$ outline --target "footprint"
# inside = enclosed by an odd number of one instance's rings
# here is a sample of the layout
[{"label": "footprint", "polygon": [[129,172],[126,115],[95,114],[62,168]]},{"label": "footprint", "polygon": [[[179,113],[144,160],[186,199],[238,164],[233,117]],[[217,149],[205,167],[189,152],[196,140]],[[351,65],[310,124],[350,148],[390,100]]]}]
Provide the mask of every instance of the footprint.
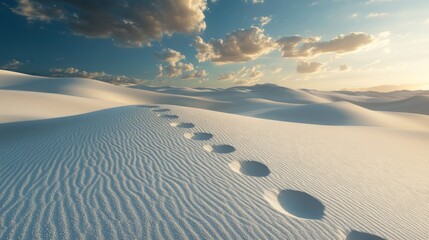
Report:
[{"label": "footprint", "polygon": [[226,153],[230,153],[235,151],[235,148],[233,146],[227,145],[204,145],[204,147],[203,147],[206,151],[211,152],[217,153],[221,153],[225,154]]},{"label": "footprint", "polygon": [[352,230],[347,236],[346,240],[384,240],[384,238],[368,233]]},{"label": "footprint", "polygon": [[185,133],[184,136],[185,138],[189,139],[202,141],[205,140],[210,140],[213,136],[213,134],[201,132],[197,132],[195,133]]},{"label": "footprint", "polygon": [[172,122],[171,121],[170,126],[180,128],[193,128],[196,126],[192,123],[184,123],[176,122]]},{"label": "footprint", "polygon": [[155,108],[159,108],[159,106],[155,105],[137,105],[137,107],[146,108],[152,109]]},{"label": "footprint", "polygon": [[264,164],[256,161],[234,161],[229,164],[230,168],[237,173],[249,176],[258,177],[265,177],[269,175],[270,171],[268,167]]},{"label": "footprint", "polygon": [[170,109],[160,108],[158,109],[154,109],[151,111],[156,112],[166,112],[170,111]]},{"label": "footprint", "polygon": [[276,191],[278,190],[270,191],[265,191],[264,194],[265,199],[269,202],[271,206],[280,212],[289,216],[298,218],[307,219],[322,219],[324,215],[325,206],[316,198],[304,192],[293,190],[286,189],[288,190]]},{"label": "footprint", "polygon": [[168,119],[177,119],[180,118],[176,115],[166,114],[158,114],[157,116],[161,118]]}]

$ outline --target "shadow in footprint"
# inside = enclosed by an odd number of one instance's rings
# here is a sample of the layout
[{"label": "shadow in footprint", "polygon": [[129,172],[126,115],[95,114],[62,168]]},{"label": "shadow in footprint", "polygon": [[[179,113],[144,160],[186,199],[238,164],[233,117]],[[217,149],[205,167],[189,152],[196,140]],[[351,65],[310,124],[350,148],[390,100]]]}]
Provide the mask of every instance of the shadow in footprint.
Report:
[{"label": "shadow in footprint", "polygon": [[304,192],[293,190],[286,189],[288,190],[277,191],[279,190],[272,190],[264,191],[264,197],[271,206],[278,211],[286,215],[302,219],[322,219],[324,215],[325,206],[317,199],[310,195]]},{"label": "shadow in footprint", "polygon": [[198,132],[194,133],[186,133],[185,132],[184,137],[188,139],[201,141],[210,140],[213,136],[213,134],[201,132]]},{"label": "shadow in footprint", "polygon": [[166,119],[178,119],[179,117],[177,115],[163,114],[158,114],[158,117]]},{"label": "shadow in footprint", "polygon": [[154,109],[151,111],[156,112],[167,112],[171,110],[169,109]]},{"label": "shadow in footprint", "polygon": [[282,190],[278,195],[278,201],[281,207],[287,212],[292,215],[300,218],[311,219],[319,219],[323,218],[324,214],[325,207],[319,200],[312,196],[304,192],[293,190]]},{"label": "shadow in footprint", "polygon": [[352,230],[347,236],[346,240],[385,240],[384,238],[368,233]]},{"label": "shadow in footprint", "polygon": [[204,149],[209,152],[220,153],[224,154],[226,153],[230,153],[235,151],[235,148],[233,146],[227,145],[204,145]]},{"label": "shadow in footprint", "polygon": [[185,128],[190,129],[188,128],[193,128],[196,126],[192,123],[185,123],[173,122],[169,124],[171,125],[169,126],[180,128]]},{"label": "shadow in footprint", "polygon": [[260,177],[265,177],[269,175],[270,171],[268,167],[264,164],[256,161],[234,161],[229,164],[229,165],[232,170],[240,174],[247,175],[245,176]]}]

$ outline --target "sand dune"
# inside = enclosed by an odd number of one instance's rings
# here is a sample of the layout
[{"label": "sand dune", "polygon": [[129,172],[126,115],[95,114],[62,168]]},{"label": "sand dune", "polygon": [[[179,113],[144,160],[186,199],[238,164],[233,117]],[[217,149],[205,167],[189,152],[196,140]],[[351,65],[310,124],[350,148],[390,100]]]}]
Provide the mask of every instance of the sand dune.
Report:
[{"label": "sand dune", "polygon": [[429,96],[423,96],[425,95],[421,96],[415,96],[401,100],[397,101],[388,102],[381,104],[373,103],[361,104],[364,106],[368,108],[380,111],[403,112],[413,113],[420,114],[429,115]]},{"label": "sand dune", "polygon": [[37,92],[6,90],[0,90],[0,123],[28,120],[44,119],[61,117],[81,114],[95,111],[115,107],[123,105],[115,103],[86,98],[65,95],[44,93]]},{"label": "sand dune", "polygon": [[329,125],[344,125],[367,126],[376,126],[421,131],[428,131],[429,127],[427,124],[429,121],[429,117],[423,116],[418,116],[372,111],[347,102],[332,102],[334,103],[320,104],[309,104],[290,107],[269,111],[256,115],[256,117],[293,122]]},{"label": "sand dune", "polygon": [[[275,86],[265,85],[227,89],[191,89],[170,87],[137,89],[122,87],[85,79],[59,79],[35,77],[3,71],[0,75],[0,177],[0,239],[354,239],[429,239],[427,201],[429,197],[429,147],[428,119],[426,115],[375,111],[344,101],[334,101],[302,91],[280,88],[274,93]],[[398,107],[420,109],[426,98],[414,98]]]},{"label": "sand dune", "polygon": [[429,91],[400,91],[383,93],[375,92],[349,92],[345,91],[341,92],[323,92],[312,90],[306,90],[309,94],[313,94],[317,96],[322,97],[331,101],[347,101],[366,108],[379,111],[403,112],[429,115]]},{"label": "sand dune", "polygon": [[[247,87],[237,87],[226,89],[199,89],[164,87],[160,88],[140,86],[133,88],[123,87],[88,79],[70,78],[52,78],[32,76],[5,71],[0,71],[0,89],[52,93],[96,100],[93,109],[105,109],[101,106],[116,106],[134,104],[170,104],[217,111],[275,120],[327,125],[348,125],[384,127],[422,131],[429,131],[428,121],[429,117],[403,114],[407,112],[423,114],[429,111],[426,103],[429,99],[426,95],[398,102],[386,102],[385,97],[381,97],[379,101],[373,101],[365,103],[356,103],[357,99],[352,96],[347,97],[351,102],[340,101],[334,101],[326,95],[336,96],[340,93],[328,93],[324,95],[327,99],[299,90],[294,90],[270,84],[258,85]],[[161,118],[175,118],[162,113],[162,108],[158,113]],[[16,120],[18,116],[12,117],[3,116],[4,119]],[[383,112],[369,111],[373,109],[393,112]],[[29,116],[23,117],[24,121],[32,118]],[[33,119],[40,119],[36,115]],[[83,110],[79,113],[89,112]],[[317,95],[323,95],[319,91]],[[21,112],[27,112],[24,108]],[[164,90],[159,93],[158,89]],[[362,105],[370,109],[365,109]],[[350,103],[355,103],[361,106]]]},{"label": "sand dune", "polygon": [[79,78],[60,78],[38,77],[21,74],[16,75],[8,71],[3,71],[0,71],[0,89],[38,92],[53,93],[88,98],[108,102],[112,102],[118,104],[147,104],[156,103],[163,104],[174,103],[179,105],[202,108],[215,108],[223,105],[227,105],[228,103],[201,98],[161,93],[139,90],[115,85],[95,80]]},{"label": "sand dune", "polygon": [[160,92],[164,92],[181,95],[194,96],[226,101],[248,98],[263,99],[276,102],[293,103],[298,103],[302,104],[311,103],[322,103],[327,102],[327,100],[310,94],[300,90],[296,90],[278,86],[273,84],[264,84],[260,85],[256,85],[247,87],[234,87],[226,89],[200,89],[163,87],[159,88],[155,87],[139,86],[135,86],[134,88]]}]

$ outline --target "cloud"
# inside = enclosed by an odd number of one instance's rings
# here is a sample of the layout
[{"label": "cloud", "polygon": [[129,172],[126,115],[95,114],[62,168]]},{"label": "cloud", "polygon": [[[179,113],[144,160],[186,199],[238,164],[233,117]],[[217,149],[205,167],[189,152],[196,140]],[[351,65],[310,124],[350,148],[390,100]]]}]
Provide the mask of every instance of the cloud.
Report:
[{"label": "cloud", "polygon": [[264,26],[270,23],[272,19],[271,16],[261,16],[263,17],[255,18],[253,19],[256,20],[259,22],[259,26],[263,27]]},{"label": "cloud", "polygon": [[207,76],[207,74],[206,70],[202,69],[200,70],[195,70],[189,73],[186,73],[181,76],[182,79],[197,79],[202,78],[206,76]]},{"label": "cloud", "polygon": [[343,65],[340,65],[338,70],[341,72],[347,71],[351,70],[351,67],[346,64],[341,64]]},{"label": "cloud", "polygon": [[372,12],[368,14],[367,17],[368,18],[378,18],[383,17],[388,15],[389,14],[382,12],[384,13],[380,12]]},{"label": "cloud", "polygon": [[218,80],[227,81],[232,81],[237,85],[252,85],[257,83],[264,74],[261,70],[264,66],[262,65],[254,65],[256,66],[248,67],[244,67],[240,69],[240,70],[236,72],[232,72],[219,75]]},{"label": "cloud", "polygon": [[156,52],[156,57],[160,60],[168,63],[172,65],[177,65],[175,64],[186,57],[179,52],[169,48],[166,49],[163,49],[163,50],[157,53]]},{"label": "cloud", "polygon": [[306,38],[298,36],[292,36],[288,37],[284,37],[278,40],[277,41],[278,44],[283,57],[289,57],[287,58],[298,57],[308,57],[314,55],[309,51],[313,49],[312,48],[309,44],[315,44],[319,42],[321,38],[314,37]]},{"label": "cloud", "polygon": [[280,67],[277,67],[272,69],[272,73],[275,74],[279,73],[284,69]]},{"label": "cloud", "polygon": [[250,2],[254,4],[260,4],[264,3],[264,0],[245,0],[246,2]]},{"label": "cloud", "polygon": [[221,39],[213,39],[206,43],[201,37],[197,36],[194,42],[194,46],[197,51],[196,57],[199,62],[211,61],[218,64],[222,64],[244,62],[252,60],[269,53],[275,49],[276,45],[272,38],[264,34],[264,29],[254,26],[247,29],[239,29],[227,34],[225,40]]},{"label": "cloud", "polygon": [[159,78],[164,77],[172,78],[174,77],[178,77],[185,73],[195,71],[195,69],[192,63],[188,63],[178,62],[178,63],[174,65],[170,64],[166,65],[158,65],[159,69],[158,68],[158,73],[157,77]]},{"label": "cloud", "polygon": [[175,33],[185,33],[200,32],[206,28],[205,17],[204,12],[207,8],[207,0],[147,0],[143,1],[125,0],[88,1],[78,0],[17,0],[17,6],[12,10],[16,13],[25,17],[30,21],[59,21],[65,23],[75,34],[95,38],[112,38],[118,45],[126,47],[141,47],[149,44],[154,40],[159,40],[165,35],[171,35]]},{"label": "cloud", "polygon": [[[216,64],[225,64],[241,62],[245,62],[256,59],[273,51],[279,49],[283,57],[288,58],[298,59],[297,72],[302,74],[319,72],[324,64],[316,62],[308,62],[303,60],[325,54],[344,54],[354,52],[366,46],[375,42],[376,38],[371,35],[360,32],[354,32],[347,34],[342,34],[328,41],[321,41],[321,37],[310,37],[292,36],[280,38],[276,41],[269,36],[265,35],[264,30],[258,26],[253,26],[247,29],[240,29],[227,34],[226,39],[213,39],[206,43],[200,36],[195,37],[194,46],[197,52],[196,57],[199,62],[203,62],[210,61]],[[219,79],[227,80],[230,79],[238,79],[235,72],[220,75]],[[386,34],[381,34],[379,38],[384,40]]]},{"label": "cloud", "polygon": [[16,8],[12,9],[14,13],[24,16],[30,21],[36,21],[34,20],[45,21],[49,21],[57,19],[65,19],[65,14],[63,10],[54,5],[48,5],[42,2],[43,1],[17,0],[18,4]]},{"label": "cloud", "polygon": [[352,33],[340,35],[329,41],[324,42],[323,43],[319,37],[312,37],[306,38],[298,36],[285,37],[278,40],[277,43],[279,44],[281,52],[283,57],[295,58],[312,57],[322,54],[331,53],[342,54],[346,53],[353,52],[375,41],[374,37],[368,34],[360,32],[352,32]]},{"label": "cloud", "polygon": [[229,73],[220,74],[218,77],[218,80],[233,80],[236,75],[236,72],[231,72]]},{"label": "cloud", "polygon": [[18,60],[14,59],[11,60],[4,65],[0,67],[3,69],[10,70],[15,70],[19,68],[19,67],[23,65],[23,63]]},{"label": "cloud", "polygon": [[395,0],[369,0],[365,3],[368,5],[370,4],[383,3],[392,2]]},{"label": "cloud", "polygon": [[179,76],[183,79],[192,79],[201,78],[207,75],[207,72],[204,70],[196,70],[192,63],[186,63],[181,61],[187,59],[184,55],[179,52],[169,48],[161,50],[163,51],[156,53],[156,55],[159,60],[168,63],[165,65],[161,65],[163,64],[158,65],[158,71],[157,78],[167,77],[168,78],[179,77]]},{"label": "cloud", "polygon": [[297,71],[297,73],[302,74],[316,73],[321,71],[321,66],[322,68],[323,64],[318,62],[313,62],[299,61],[296,69]]},{"label": "cloud", "polygon": [[48,71],[50,71],[52,76],[55,77],[74,77],[94,79],[115,84],[136,84],[146,82],[143,80],[138,78],[134,78],[123,75],[114,75],[108,74],[104,72],[90,72],[71,67],[67,67],[69,68],[52,68]]},{"label": "cloud", "polygon": [[359,17],[359,14],[358,13],[354,13],[349,16],[349,17],[354,19],[355,18]]}]

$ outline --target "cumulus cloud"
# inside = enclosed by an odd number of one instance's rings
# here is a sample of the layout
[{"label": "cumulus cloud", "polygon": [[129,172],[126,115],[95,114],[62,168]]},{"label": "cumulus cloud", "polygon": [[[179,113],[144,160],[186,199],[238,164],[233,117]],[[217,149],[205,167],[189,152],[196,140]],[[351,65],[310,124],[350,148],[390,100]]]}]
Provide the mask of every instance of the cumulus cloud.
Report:
[{"label": "cumulus cloud", "polygon": [[38,20],[43,21],[50,21],[54,19],[62,19],[66,16],[63,10],[54,5],[50,5],[45,2],[40,1],[18,0],[18,5],[13,10],[14,13],[24,16],[29,20],[32,21]]},{"label": "cumulus cloud", "polygon": [[108,74],[102,71],[103,72],[89,72],[84,70],[80,70],[76,68],[72,67],[67,67],[69,68],[52,68],[48,71],[50,71],[52,76],[55,77],[74,77],[94,79],[115,84],[133,84],[142,83],[145,81],[143,80],[138,78],[134,78],[123,75],[114,75]]},{"label": "cumulus cloud", "polygon": [[249,2],[255,4],[259,4],[264,3],[264,0],[246,0],[244,1]]},{"label": "cumulus cloud", "polygon": [[178,63],[174,65],[170,64],[166,65],[158,65],[159,69],[158,68],[158,73],[157,77],[159,78],[164,77],[172,78],[174,77],[178,77],[185,73],[193,71],[195,71],[195,69],[192,63],[188,63],[178,62]]},{"label": "cumulus cloud", "polygon": [[297,71],[297,73],[301,74],[316,73],[321,71],[321,66],[322,68],[323,64],[318,62],[313,62],[299,61],[296,69]]},{"label": "cumulus cloud", "polygon": [[369,0],[365,3],[368,5],[370,4],[381,3],[392,2],[395,0]]},{"label": "cumulus cloud", "polygon": [[[376,38],[369,34],[361,32],[352,32],[348,34],[342,34],[328,41],[322,41],[320,37],[311,37],[291,36],[281,38],[275,41],[272,37],[266,35],[261,27],[253,26],[249,28],[236,30],[230,33],[223,39],[213,39],[207,42],[203,40],[200,36],[197,36],[193,44],[197,52],[196,57],[199,62],[203,62],[210,61],[216,64],[224,64],[241,62],[245,62],[256,59],[273,51],[279,49],[283,57],[296,59],[300,60],[297,67],[297,72],[302,74],[307,73],[315,73],[320,71],[323,64],[316,62],[308,62],[304,60],[324,54],[344,54],[357,51],[366,46],[375,42]],[[237,78],[234,72],[220,75],[219,79]],[[379,38],[384,38],[380,34]]]},{"label": "cumulus cloud", "polygon": [[361,32],[354,32],[347,34],[342,34],[328,41],[321,41],[321,37],[311,37],[291,36],[281,38],[275,42],[270,36],[265,35],[264,30],[259,27],[254,26],[247,29],[241,29],[234,31],[226,36],[225,40],[221,39],[213,39],[206,43],[201,37],[197,37],[194,42],[197,52],[196,58],[201,62],[210,60],[216,63],[224,63],[243,62],[255,59],[272,51],[276,48],[279,48],[283,57],[294,58],[298,58],[313,57],[321,54],[332,53],[342,54],[355,51],[374,42],[375,38],[371,35]]},{"label": "cumulus cloud", "polygon": [[11,60],[4,65],[0,67],[3,69],[10,70],[15,70],[22,66],[24,64],[18,60],[14,59],[13,59]]},{"label": "cumulus cloud", "polygon": [[346,64],[341,64],[343,65],[340,65],[338,70],[342,72],[344,71],[348,71],[352,68]]},{"label": "cumulus cloud", "polygon": [[381,12],[372,12],[368,14],[367,17],[368,18],[378,18],[383,17],[388,15],[387,13]]},{"label": "cumulus cloud", "polygon": [[293,58],[294,57],[307,57],[312,55],[311,51],[313,47],[306,47],[311,44],[315,44],[319,42],[320,38],[316,37],[304,38],[305,37],[295,36],[290,36],[288,37],[284,37],[278,40],[277,41],[278,44],[283,57]]},{"label": "cumulus cloud", "polygon": [[192,63],[186,63],[181,60],[187,59],[184,55],[179,52],[169,48],[161,50],[163,51],[156,53],[156,55],[159,60],[168,63],[165,65],[161,65],[163,64],[158,65],[158,71],[157,78],[168,77],[168,78],[179,77],[179,76],[183,79],[192,79],[201,78],[207,75],[207,72],[204,70],[196,70]]},{"label": "cumulus cloud", "polygon": [[270,16],[261,16],[263,17],[255,18],[254,19],[255,21],[256,19],[261,27],[262,27],[270,23],[272,19]]},{"label": "cumulus cloud", "polygon": [[239,29],[227,34],[225,40],[221,39],[213,39],[206,43],[201,37],[197,36],[194,42],[194,45],[197,51],[196,57],[199,62],[211,61],[218,64],[234,63],[239,62],[244,62],[255,59],[263,55],[267,54],[275,49],[276,45],[273,39],[265,34],[263,29],[255,26],[245,29]]},{"label": "cumulus cloud", "polygon": [[280,73],[283,69],[281,67],[277,67],[272,69],[272,73],[275,74]]},{"label": "cumulus cloud", "polygon": [[354,19],[355,18],[359,17],[359,14],[358,13],[354,13],[349,16],[349,17]]},{"label": "cumulus cloud", "polygon": [[264,74],[262,70],[260,69],[264,67],[263,65],[255,65],[257,66],[249,67],[244,67],[239,70],[239,71],[227,73],[219,75],[218,80],[228,81],[232,81],[237,85],[252,85],[257,83]]},{"label": "cumulus cloud", "polygon": [[286,37],[280,39],[276,42],[279,44],[281,52],[283,57],[297,58],[308,57],[313,57],[321,54],[332,53],[342,54],[352,52],[357,50],[375,41],[374,37],[368,34],[360,32],[352,32],[352,33],[340,35],[329,41],[324,42],[318,37],[312,37],[306,38],[298,36]]},{"label": "cumulus cloud", "polygon": [[166,62],[172,65],[177,65],[175,64],[186,57],[179,52],[169,48],[166,49],[164,49],[156,54],[157,58],[162,61]]},{"label": "cumulus cloud", "polygon": [[204,77],[208,75],[207,74],[206,70],[202,69],[198,70],[195,70],[191,72],[186,73],[181,76],[182,79],[199,79]]},{"label": "cumulus cloud", "polygon": [[200,32],[206,28],[205,17],[204,12],[207,8],[207,0],[147,0],[143,1],[127,0],[111,0],[101,1],[89,0],[85,1],[81,0],[17,0],[17,6],[12,10],[16,13],[25,17],[30,21],[59,21],[64,23],[76,34],[88,37],[103,38],[113,38],[120,46],[129,47],[141,47],[148,44],[152,41],[161,39],[165,35],[170,35],[174,33],[185,33]]}]

